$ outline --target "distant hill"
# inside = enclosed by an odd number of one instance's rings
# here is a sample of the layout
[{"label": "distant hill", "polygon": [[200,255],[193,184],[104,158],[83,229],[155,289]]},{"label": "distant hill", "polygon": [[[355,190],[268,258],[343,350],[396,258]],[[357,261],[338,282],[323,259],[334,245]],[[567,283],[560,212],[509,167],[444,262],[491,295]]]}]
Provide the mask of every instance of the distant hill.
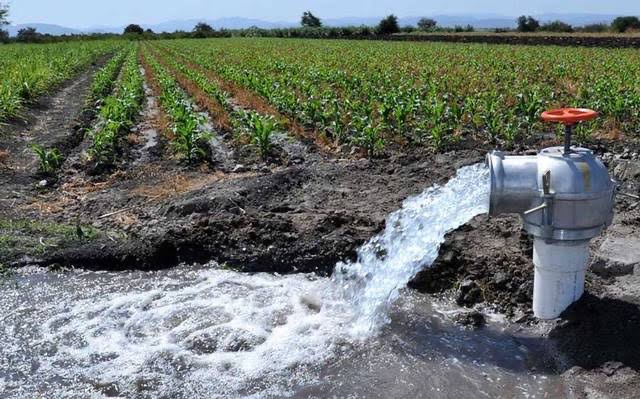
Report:
[{"label": "distant hill", "polygon": [[10,36],[14,36],[17,35],[18,31],[25,28],[32,27],[36,29],[39,33],[55,35],[74,34],[80,34],[84,31],[65,27],[53,24],[36,23],[32,23],[28,24],[10,25],[5,28],[9,33]]},{"label": "distant hill", "polygon": [[[283,21],[275,22],[239,17],[228,17],[230,18],[206,19],[208,18],[169,21],[158,24],[140,24],[145,29],[151,29],[155,32],[173,32],[177,30],[191,31],[198,22],[205,22],[217,29],[223,28],[230,29],[245,29],[253,26],[266,29],[295,27],[299,26],[299,22]],[[478,29],[505,28],[514,28],[516,24],[516,17],[493,15],[436,15],[426,16],[436,20],[439,26],[446,27],[471,25]],[[56,35],[86,33],[120,33],[124,30],[124,26],[94,26],[84,29],[74,29],[52,24],[33,23],[35,24],[23,24],[8,27],[10,35],[14,36],[18,30],[27,27],[35,27],[38,32]],[[610,23],[617,15],[581,14],[542,14],[533,16],[543,22],[555,20],[561,20],[575,26],[601,22]],[[376,25],[382,17],[345,17],[323,19],[325,26],[354,26],[367,25],[372,26]],[[421,16],[399,18],[400,26],[411,25],[416,25]]]}]

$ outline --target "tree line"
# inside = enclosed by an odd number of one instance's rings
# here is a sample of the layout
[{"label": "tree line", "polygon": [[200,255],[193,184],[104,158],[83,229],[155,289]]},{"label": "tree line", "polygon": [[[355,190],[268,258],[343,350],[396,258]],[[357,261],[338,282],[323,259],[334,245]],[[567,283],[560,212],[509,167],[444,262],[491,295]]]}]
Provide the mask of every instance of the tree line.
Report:
[{"label": "tree line", "polygon": [[575,27],[565,22],[558,20],[552,21],[542,24],[536,19],[531,16],[523,16],[518,17],[516,31],[522,33],[545,32],[574,33],[572,32],[601,33],[611,32],[616,33],[625,33],[640,30],[640,19],[635,16],[623,16],[615,18],[611,24],[601,23],[589,24],[579,27]]},{"label": "tree line", "polygon": [[[263,29],[256,27],[241,29],[216,29],[204,22],[198,23],[191,32],[180,31],[156,33],[137,24],[128,25],[121,34],[87,34],[54,36],[40,33],[29,27],[19,30],[15,38],[10,38],[7,32],[1,27],[8,25],[8,6],[0,2],[0,42],[14,41],[28,43],[67,40],[85,40],[121,37],[133,40],[186,38],[239,37],[289,37],[312,38],[334,38],[365,37],[379,35],[458,32],[472,32],[476,29],[470,25],[465,26],[439,27],[436,20],[424,17],[420,19],[415,26],[400,26],[397,16],[392,14],[385,17],[375,26],[363,26],[325,27],[321,18],[308,11],[304,12],[300,20],[300,28],[290,28]],[[593,24],[576,27],[559,20],[542,23],[531,16],[522,15],[516,21],[517,26],[515,30],[498,28],[493,31],[497,33],[519,32],[523,33],[538,32],[558,32],[562,33],[585,32],[599,33],[610,32],[621,33],[640,30],[640,19],[635,16],[626,16],[615,18],[611,24]]]}]

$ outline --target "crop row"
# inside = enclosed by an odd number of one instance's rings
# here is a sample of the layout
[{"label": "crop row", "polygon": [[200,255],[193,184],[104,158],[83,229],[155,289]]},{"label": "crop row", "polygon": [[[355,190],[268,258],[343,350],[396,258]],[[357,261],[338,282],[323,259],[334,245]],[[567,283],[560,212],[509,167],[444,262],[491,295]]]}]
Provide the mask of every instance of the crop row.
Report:
[{"label": "crop row", "polygon": [[68,79],[90,64],[106,54],[114,52],[122,46],[122,42],[110,41],[102,41],[98,42],[81,42],[40,45],[6,45],[0,47],[0,122],[20,117],[21,108],[27,103]]},{"label": "crop row", "polygon": [[159,90],[160,103],[171,122],[172,142],[175,151],[190,163],[203,158],[207,155],[210,148],[209,143],[213,134],[205,129],[204,117],[195,110],[193,104],[172,75],[152,56],[145,52],[146,67],[150,69]]},{"label": "crop row", "polygon": [[512,142],[522,139],[543,128],[538,116],[544,109],[561,106],[578,106],[594,108],[603,116],[598,122],[585,125],[579,132],[585,135],[614,129],[637,130],[640,119],[640,66],[636,50],[625,50],[541,47],[519,47],[491,45],[341,42],[267,39],[263,40],[231,39],[163,42],[161,46],[265,98],[282,113],[311,128],[318,128],[339,143],[357,143],[373,153],[380,152],[389,139],[440,146],[465,134],[479,134],[492,141]]},{"label": "crop row", "polygon": [[133,126],[144,101],[144,79],[139,69],[137,48],[130,48],[125,54],[124,63],[121,75],[115,86],[111,95],[105,98],[100,106],[98,120],[94,129],[89,134],[91,142],[88,152],[90,160],[99,166],[107,166],[114,163],[119,150],[118,143],[122,135],[130,130]]},{"label": "crop row", "polygon": [[90,91],[88,102],[91,106],[99,106],[105,97],[109,96],[114,88],[123,63],[127,54],[127,50],[123,49],[108,61],[106,65],[102,68],[94,75]]},{"label": "crop row", "polygon": [[216,103],[212,116],[224,121],[223,126],[228,120],[236,136],[247,136],[252,143],[256,146],[263,158],[268,157],[272,148],[271,137],[283,125],[274,116],[264,114],[252,109],[246,109],[234,104],[230,94],[222,89],[219,84],[210,78],[198,68],[189,66],[174,57],[163,57],[160,53],[159,57],[171,68],[172,72],[181,75],[194,85]]}]

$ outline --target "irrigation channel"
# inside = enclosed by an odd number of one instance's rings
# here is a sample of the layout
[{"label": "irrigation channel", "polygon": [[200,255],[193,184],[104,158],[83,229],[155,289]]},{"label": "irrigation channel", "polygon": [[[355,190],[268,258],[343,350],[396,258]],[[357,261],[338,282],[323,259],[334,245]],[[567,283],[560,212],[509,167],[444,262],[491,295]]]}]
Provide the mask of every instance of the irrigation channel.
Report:
[{"label": "irrigation channel", "polygon": [[457,176],[444,186],[431,188],[406,201],[401,209],[388,217],[386,230],[361,248],[357,262],[338,264],[331,279],[304,274],[286,276],[236,273],[213,263],[199,267],[185,265],[166,271],[113,273],[78,271],[61,273],[24,269],[4,282],[0,290],[0,306],[6,311],[1,320],[0,345],[0,398],[48,397],[63,398],[111,397],[137,398],[330,397],[459,397],[552,397],[560,394],[560,381],[545,369],[544,344],[515,330],[497,316],[483,329],[474,332],[455,325],[447,315],[458,310],[449,301],[429,297],[403,289],[412,276],[435,261],[445,234],[488,210],[490,185],[487,169],[481,164],[459,169]]}]

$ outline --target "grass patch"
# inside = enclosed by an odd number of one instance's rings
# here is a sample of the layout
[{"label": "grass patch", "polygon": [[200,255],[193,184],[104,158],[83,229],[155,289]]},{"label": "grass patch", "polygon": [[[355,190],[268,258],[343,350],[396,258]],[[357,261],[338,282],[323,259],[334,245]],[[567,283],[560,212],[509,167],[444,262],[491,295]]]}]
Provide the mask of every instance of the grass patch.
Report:
[{"label": "grass patch", "polygon": [[8,257],[25,255],[30,256],[43,255],[48,251],[70,244],[68,243],[86,242],[98,239],[101,235],[100,231],[90,226],[75,225],[58,223],[19,219],[6,219],[0,218],[0,253]]}]

